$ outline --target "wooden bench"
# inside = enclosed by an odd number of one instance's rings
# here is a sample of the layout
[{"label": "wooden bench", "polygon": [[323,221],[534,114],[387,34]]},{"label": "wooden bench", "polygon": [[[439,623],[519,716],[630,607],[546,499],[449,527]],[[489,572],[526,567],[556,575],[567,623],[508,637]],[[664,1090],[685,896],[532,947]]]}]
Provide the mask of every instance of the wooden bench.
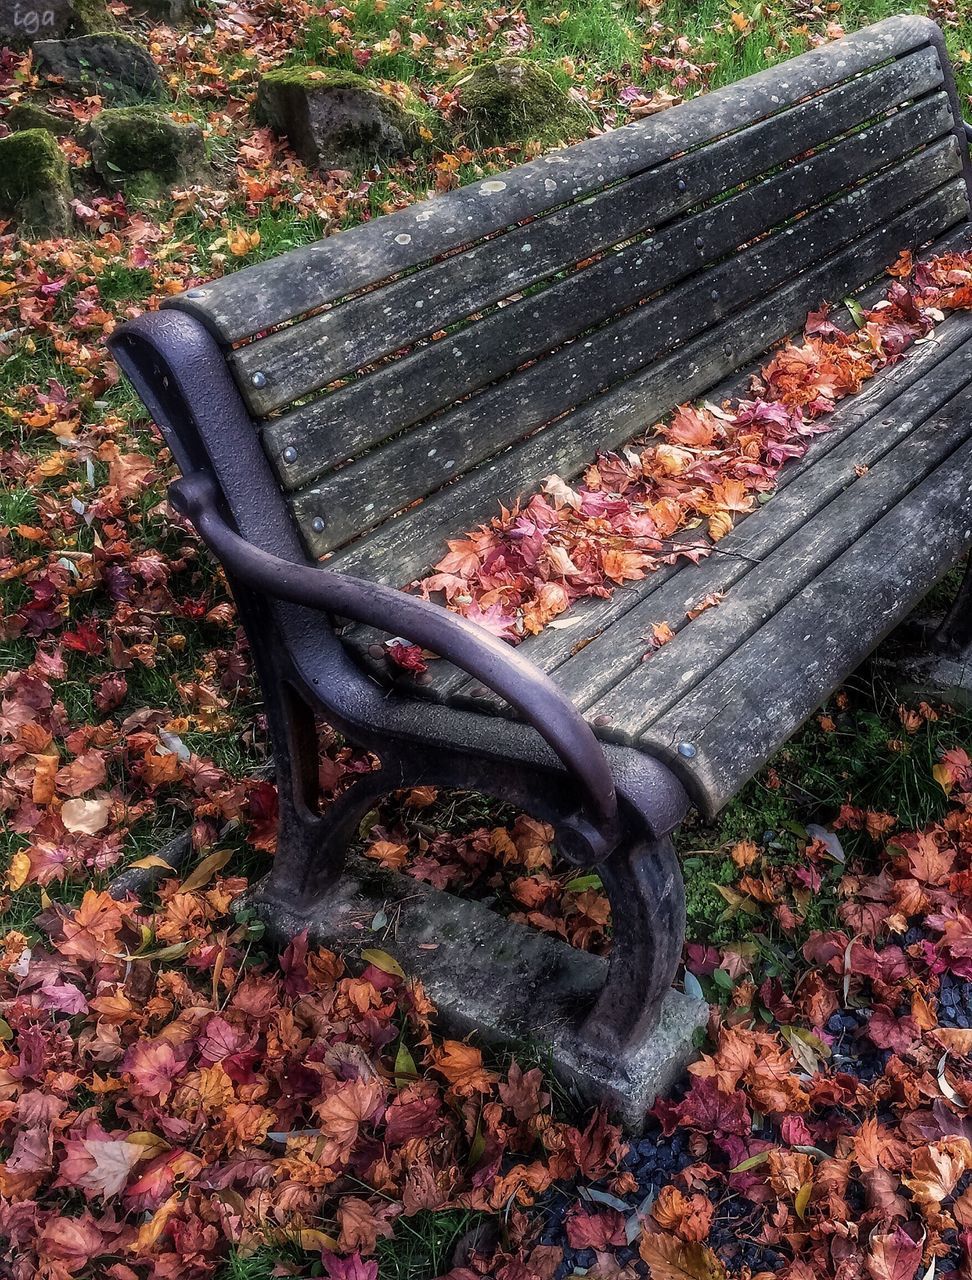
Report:
[{"label": "wooden bench", "polygon": [[[972,176],[965,128],[939,29],[923,17],[896,17],[668,111],[195,288],[114,333],[111,348],[163,431],[182,473],[170,497],[223,562],[247,630],[270,718],[280,796],[279,852],[260,896],[269,913],[312,923],[336,885],[362,815],[387,791],[424,783],[494,793],[554,825],[561,854],[577,865],[597,866],[612,903],[615,938],[608,980],[590,1008],[577,1011],[582,1042],[624,1054],[650,1036],[680,957],[685,905],[670,835],[692,804],[711,817],[972,544],[972,315],[958,315],[834,414],[829,432],[782,472],[779,491],[698,566],[670,567],[575,609],[576,626],[546,630],[515,649],[442,608],[398,589],[429,569],[455,537],[555,472],[568,479],[687,399],[717,396],[814,308],[868,287],[905,247],[967,245]],[[318,806],[316,714],[382,761],[326,807]],[[369,655],[377,628],[442,655],[426,685],[395,686]],[[677,637],[644,663],[645,630],[664,620]],[[689,623],[685,613],[710,591],[727,593],[723,603]]]}]

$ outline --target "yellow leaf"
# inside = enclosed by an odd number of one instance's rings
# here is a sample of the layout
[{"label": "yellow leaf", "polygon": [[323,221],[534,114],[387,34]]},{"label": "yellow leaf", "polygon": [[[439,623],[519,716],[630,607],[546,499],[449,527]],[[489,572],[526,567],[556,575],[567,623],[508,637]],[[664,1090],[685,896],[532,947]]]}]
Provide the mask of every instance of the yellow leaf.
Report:
[{"label": "yellow leaf", "polygon": [[203,859],[199,863],[180,885],[179,892],[190,892],[198,889],[207,884],[214,874],[224,866],[230,859],[232,852],[228,849],[215,851]]},{"label": "yellow leaf", "polygon": [[23,851],[17,851],[11,858],[7,874],[7,884],[11,892],[16,892],[25,884],[31,869],[31,862],[28,854]]},{"label": "yellow leaf", "polygon": [[125,1134],[125,1141],[131,1143],[144,1149],[143,1159],[154,1157],[171,1149],[170,1144],[158,1135],[149,1131],[136,1131]]},{"label": "yellow leaf", "polygon": [[946,796],[950,794],[954,784],[950,770],[945,766],[941,764],[936,764],[932,770],[933,776],[936,781],[940,785]]},{"label": "yellow leaf", "polygon": [[[338,1242],[335,1238],[320,1230],[311,1228],[304,1228],[297,1232],[297,1240],[300,1248],[310,1252],[326,1249],[332,1252],[338,1250]],[[285,1239],[289,1240],[293,1237],[288,1233]]]},{"label": "yellow leaf", "polygon": [[804,1219],[806,1209],[809,1203],[813,1187],[812,1181],[806,1181],[800,1188],[796,1196],[794,1204],[794,1209],[801,1221]]},{"label": "yellow leaf", "polygon": [[713,541],[718,542],[732,530],[732,521],[730,516],[724,511],[718,511],[709,517],[707,528],[709,535]]},{"label": "yellow leaf", "polygon": [[261,237],[259,231],[248,232],[241,228],[234,228],[227,234],[227,243],[232,255],[239,257],[245,256],[260,244]]},{"label": "yellow leaf", "polygon": [[361,958],[367,963],[372,965],[385,973],[404,978],[406,974],[396,959],[385,951],[373,948],[366,948],[361,951]]},{"label": "yellow leaf", "polygon": [[179,1193],[175,1192],[164,1201],[147,1220],[140,1225],[135,1241],[128,1246],[136,1255],[149,1251],[154,1247],[164,1231],[169,1219],[178,1209],[181,1197]]},{"label": "yellow leaf", "polygon": [[408,1048],[403,1039],[400,1043],[396,1057],[395,1066],[395,1083],[398,1088],[403,1088],[417,1079],[418,1074],[415,1062]]},{"label": "yellow leaf", "polygon": [[156,855],[148,855],[129,864],[129,868],[149,869],[156,867],[162,867],[172,869],[170,864],[163,859]]},{"label": "yellow leaf", "polygon": [[179,958],[185,954],[194,945],[194,941],[184,941],[166,946],[153,951],[145,952],[140,951],[135,953],[110,953],[116,958],[127,961],[140,960],[157,960],[164,961]]},{"label": "yellow leaf", "polygon": [[751,898],[728,886],[718,884],[714,882],[710,882],[716,890],[725,900],[733,912],[741,912],[752,915],[758,914],[759,908],[757,903]]}]

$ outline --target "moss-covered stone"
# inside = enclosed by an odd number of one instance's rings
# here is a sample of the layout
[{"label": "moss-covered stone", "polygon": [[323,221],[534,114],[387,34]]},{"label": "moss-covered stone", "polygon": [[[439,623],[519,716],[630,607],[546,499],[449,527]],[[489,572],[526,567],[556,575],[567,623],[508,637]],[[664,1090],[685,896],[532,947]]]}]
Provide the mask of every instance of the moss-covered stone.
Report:
[{"label": "moss-covered stone", "polygon": [[159,71],[149,53],[137,40],[122,32],[105,32],[61,40],[41,40],[32,45],[36,69],[46,77],[56,79],[72,90],[85,93],[96,93],[113,102],[131,102],[136,100],[165,98],[166,92]]},{"label": "moss-covered stone", "polygon": [[147,106],[106,108],[93,119],[85,132],[84,141],[91,151],[93,169],[109,184],[136,188],[140,196],[162,195],[174,183],[189,181],[198,176],[206,163],[202,133],[197,125],[177,123],[161,109]]},{"label": "moss-covered stone", "polygon": [[13,133],[0,140],[0,212],[15,219],[23,230],[40,235],[63,235],[69,230],[71,221],[69,202],[72,194],[67,163],[54,138],[47,130],[38,128]]},{"label": "moss-covered stone", "polygon": [[195,11],[203,7],[204,0],[132,0],[130,7],[134,12],[143,14],[153,20],[174,25],[188,21]]},{"label": "moss-covered stone", "polygon": [[81,35],[116,31],[117,24],[107,5],[106,0],[71,0],[75,16],[68,32],[73,35]]},{"label": "moss-covered stone", "polygon": [[15,132],[33,129],[41,129],[56,136],[63,136],[71,131],[71,123],[35,103],[22,103],[14,105],[3,119],[10,130]]},{"label": "moss-covered stone", "polygon": [[363,167],[380,158],[399,158],[433,142],[440,127],[439,117],[404,85],[388,87],[351,72],[305,65],[275,69],[262,77],[255,108],[258,118],[286,137],[305,165],[322,169]]},{"label": "moss-covered stone", "polygon": [[465,121],[464,130],[468,140],[475,148],[531,141],[550,143],[583,136],[594,121],[592,114],[563,88],[544,67],[534,61],[516,57],[503,57],[474,67],[454,79]]},{"label": "moss-covered stone", "polygon": [[115,22],[104,0],[0,0],[0,45],[9,45],[17,49],[26,49],[39,40],[108,31],[114,28]]}]

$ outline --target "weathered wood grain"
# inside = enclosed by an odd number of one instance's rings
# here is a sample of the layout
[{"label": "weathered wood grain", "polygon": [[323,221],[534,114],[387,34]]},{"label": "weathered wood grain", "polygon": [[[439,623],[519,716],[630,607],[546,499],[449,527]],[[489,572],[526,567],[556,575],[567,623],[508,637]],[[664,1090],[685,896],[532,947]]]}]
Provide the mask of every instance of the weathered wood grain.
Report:
[{"label": "weathered wood grain", "polygon": [[[972,315],[959,313],[939,328],[933,339],[912,349],[906,358],[883,372],[835,410],[828,433],[816,438],[803,458],[789,461],[779,473],[777,489],[770,502],[741,517],[714,556],[694,566],[682,559],[614,592],[606,599],[590,598],[576,602],[563,620],[568,626],[547,628],[522,642],[521,652],[539,667],[571,687],[580,706],[588,707],[597,697],[639,665],[646,648],[643,637],[654,623],[667,622],[676,632],[686,621],[685,612],[709,593],[727,589],[724,584],[738,579],[749,567],[758,526],[760,544],[768,550],[791,531],[782,495],[800,479],[808,500],[821,485],[820,505],[827,500],[826,485],[831,452],[847,442],[842,454],[854,458],[865,449],[866,431],[894,441],[915,422],[914,409],[927,401],[933,410],[957,390],[965,373],[950,359],[972,336]],[[501,712],[502,702],[448,663],[436,662],[420,689],[424,697]],[[712,546],[704,529],[694,529],[673,540]],[[363,650],[382,637],[363,631],[348,640]],[[744,387],[719,388],[712,398],[717,403],[726,397],[738,398]]]},{"label": "weathered wood grain", "polygon": [[[972,544],[972,444],[964,445],[787,604],[682,700],[652,725],[637,745],[677,769],[705,815],[711,817],[877,645]],[[960,411],[969,422],[972,398],[965,394]],[[678,744],[690,744],[691,760],[678,752]]]},{"label": "weathered wood grain", "polygon": [[[724,601],[683,627],[675,638],[596,699],[591,699],[591,685],[598,686],[589,662],[565,665],[560,682],[587,704],[600,725],[614,737],[630,743],[699,684],[734,650],[746,642],[765,622],[953,453],[972,431],[972,344],[966,344],[938,371],[953,393],[951,397],[923,382],[903,399],[893,418],[881,418],[860,431],[794,483],[755,520],[742,530],[733,553],[747,560],[709,562],[701,575],[728,592]],[[686,611],[699,601],[689,583],[697,576],[689,571],[660,591],[653,601],[660,610],[679,610],[672,615],[681,625]],[[633,610],[626,620],[626,636],[636,638],[638,625],[649,625],[642,610]],[[610,644],[601,646],[601,661],[615,662]],[[630,650],[623,665],[630,670]],[[860,476],[856,468],[869,468]]]},{"label": "weathered wood grain", "polygon": [[674,155],[773,114],[804,97],[933,41],[937,28],[926,18],[903,16],[879,23],[683,105],[676,113],[661,113],[507,172],[409,208],[210,283],[170,302],[198,316],[223,342],[230,343],[279,324],[434,257],[645,170]]},{"label": "weathered wood grain", "polygon": [[[494,512],[498,501],[535,488],[545,475],[555,472],[568,479],[583,468],[597,448],[616,448],[679,402],[692,399],[715,385],[726,373],[757,357],[779,338],[794,329],[821,300],[839,298],[881,272],[901,248],[934,239],[970,214],[965,183],[956,180],[848,247],[698,337],[602,397],[510,449],[376,531],[357,540],[331,558],[331,566],[393,584],[406,583],[426,570],[441,554],[446,540]],[[310,510],[303,533],[312,552],[316,550]]]},{"label": "weathered wood grain", "polygon": [[790,168],[601,259],[584,270],[525,297],[329,395],[267,424],[263,441],[286,489],[295,488],[429,415],[624,310],[723,259],[730,250],[834,196],[948,130],[951,116],[946,94],[938,93]]},{"label": "weathered wood grain", "polygon": [[[939,87],[943,78],[935,50],[925,48],[790,108],[784,122],[778,116],[764,120],[614,186],[586,200],[504,232],[480,244],[237,349],[228,357],[250,409],[263,416],[435,331],[445,329],[480,310],[605,249],[640,234],[747,182]],[[938,129],[923,136],[935,137],[951,128],[951,107],[942,92]],[[264,374],[257,388],[251,380],[256,372]]]},{"label": "weathered wood grain", "polygon": [[[951,137],[856,188],[825,207],[794,222],[666,294],[651,301],[438,417],[391,441],[380,450],[326,476],[293,498],[294,513],[305,532],[315,519],[325,521],[323,529],[313,529],[315,552],[334,549],[411,502],[427,495],[511,443],[664,356],[668,352],[812,265],[835,248],[858,240],[958,171],[958,154]],[[587,436],[587,456],[610,445],[611,437]],[[732,355],[724,357],[717,377],[731,369]],[[845,287],[856,287],[862,280],[853,278]]]}]

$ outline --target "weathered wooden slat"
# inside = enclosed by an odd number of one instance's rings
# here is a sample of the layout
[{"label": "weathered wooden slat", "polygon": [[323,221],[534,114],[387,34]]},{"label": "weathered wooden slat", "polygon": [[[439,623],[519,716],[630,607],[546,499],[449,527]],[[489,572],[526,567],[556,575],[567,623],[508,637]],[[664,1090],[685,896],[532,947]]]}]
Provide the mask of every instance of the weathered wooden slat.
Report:
[{"label": "weathered wooden slat", "polygon": [[[923,405],[932,413],[972,377],[972,313],[952,316],[931,341],[919,345],[902,361],[882,373],[836,410],[828,433],[816,438],[803,458],[786,463],[771,501],[741,518],[713,555],[696,566],[681,560],[615,592],[607,599],[578,600],[564,620],[574,620],[572,627],[547,629],[523,642],[521,652],[543,670],[556,676],[581,708],[588,709],[614,685],[639,668],[647,646],[643,638],[654,623],[667,622],[676,632],[687,623],[686,612],[710,593],[725,591],[749,571],[753,560],[772,550],[852,476],[859,461],[867,465],[913,428]],[[503,703],[447,663],[434,663],[422,695],[503,713]],[[702,529],[686,532],[685,541],[709,543]],[[361,636],[361,646],[376,642],[378,635]]]},{"label": "weathered wooden slat", "polygon": [[[640,748],[667,760],[679,771],[705,815],[711,817],[916,604],[972,543],[972,444],[966,443],[730,656],[707,679],[655,723],[639,741]],[[971,420],[972,395],[966,393],[950,412]],[[691,759],[678,752],[678,744],[687,744]]]},{"label": "weathered wooden slat", "polygon": [[[386,444],[378,454],[367,455],[294,496],[293,507],[299,524],[312,527],[314,550],[331,550],[413,501],[432,492],[513,441],[614,384],[811,265],[838,246],[858,239],[958,172],[960,160],[951,135],[912,158],[681,285],[466,402]],[[589,456],[606,442],[592,435],[587,442]],[[313,528],[313,520],[324,520],[324,528]]]},{"label": "weathered wooden slat", "polygon": [[[639,234],[823,144],[942,85],[942,72],[935,49],[924,48],[788,109],[785,128],[777,117],[762,121],[608,189],[590,199],[501,234],[481,244],[236,350],[229,358],[251,411],[262,416],[360,367],[448,326],[578,261]],[[951,126],[951,108],[944,94],[942,134]],[[257,388],[251,380],[256,372],[264,374]]]},{"label": "weathered wooden slat", "polygon": [[[701,574],[729,593],[721,604],[706,611],[654,655],[631,670],[629,653],[622,668],[631,672],[594,701],[589,687],[598,683],[588,663],[575,673],[570,662],[563,669],[559,682],[589,705],[601,728],[629,744],[686,695],[789,600],[954,451],[972,432],[972,419],[967,414],[972,392],[962,393],[972,382],[972,344],[967,344],[938,371],[953,393],[949,397],[923,380],[894,416],[872,422],[794,483],[741,532],[733,554],[749,559],[706,565],[724,573]],[[678,608],[677,621],[699,600],[690,584],[696,575],[688,571],[653,598],[658,608]],[[626,617],[625,636],[637,639],[641,610],[634,610]],[[610,645],[600,645],[600,660],[614,663]],[[967,415],[955,414],[950,401],[963,405]],[[854,466],[870,468],[858,477]]]},{"label": "weathered wooden slat", "polygon": [[820,203],[948,131],[951,117],[947,95],[939,93],[704,211],[669,225],[652,236],[609,255],[582,271],[520,300],[320,400],[267,424],[263,440],[285,488],[303,485],[341,461],[377,443],[626,308],[725,257],[727,250]]},{"label": "weathered wooden slat", "polygon": [[[445,541],[495,511],[497,502],[534,489],[545,475],[555,472],[569,479],[587,463],[597,448],[614,449],[679,402],[692,399],[715,385],[721,377],[764,352],[773,342],[802,323],[808,310],[824,299],[841,297],[884,269],[902,247],[926,243],[969,216],[968,194],[962,180],[956,180],[863,238],[682,347],[601,398],[503,453],[399,518],[348,546],[330,559],[333,567],[399,585],[421,574],[441,553]],[[312,530],[304,536],[314,551]]]},{"label": "weathered wooden slat", "polygon": [[938,29],[926,18],[904,16],[886,20],[681,106],[676,113],[662,113],[504,173],[500,179],[488,179],[428,201],[200,287],[172,302],[201,318],[222,341],[230,343],[279,324],[448,251],[652,167],[669,157],[780,111],[783,107],[890,59],[933,42]]}]

